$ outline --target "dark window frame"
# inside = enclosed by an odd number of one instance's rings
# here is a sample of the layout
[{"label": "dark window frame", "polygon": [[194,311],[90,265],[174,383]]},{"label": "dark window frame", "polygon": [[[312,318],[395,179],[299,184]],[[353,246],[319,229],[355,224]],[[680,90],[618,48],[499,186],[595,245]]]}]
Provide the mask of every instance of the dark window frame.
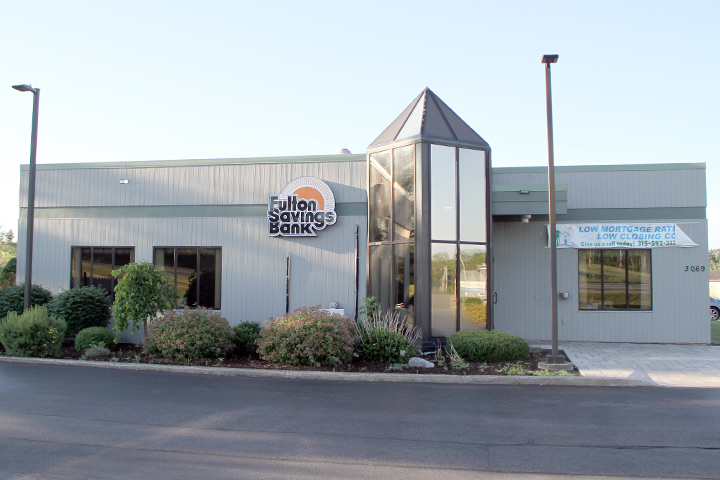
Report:
[{"label": "dark window frame", "polygon": [[[131,254],[131,263],[134,262],[135,252],[135,246],[108,246],[96,245],[92,246],[82,245],[71,245],[71,253],[70,284],[69,282],[70,289],[85,286],[95,286],[94,267],[95,249],[111,249],[111,270],[115,270],[127,264],[120,265],[116,263],[116,251],[120,249],[130,250]],[[82,285],[82,279],[78,285],[72,285],[75,281],[73,273],[73,265],[74,253],[76,249],[90,249],[90,274],[87,285]],[[114,302],[114,289],[117,285],[117,279],[112,278],[113,288],[108,292],[111,298]],[[97,286],[102,286],[99,282]]]},{"label": "dark window frame", "polygon": [[[156,267],[160,267],[155,263],[156,253],[159,249],[173,251],[173,261],[171,277],[174,286],[177,288],[178,271],[178,250],[188,249],[189,250],[195,250],[196,259],[195,268],[195,272],[197,280],[195,287],[195,297],[197,300],[197,305],[186,305],[187,308],[193,309],[198,308],[209,308],[213,310],[221,310],[222,304],[222,247],[218,246],[155,246],[153,249],[153,263]],[[200,260],[201,250],[214,250],[216,257],[219,252],[221,265],[220,270],[219,279],[216,271],[215,276],[217,286],[213,287],[218,291],[214,294],[217,298],[217,302],[213,301],[213,306],[209,307],[200,304],[202,282],[202,276],[198,274],[200,267]],[[161,267],[168,271],[168,266],[164,265]]]},{"label": "dark window frame", "polygon": [[[653,311],[653,286],[652,263],[652,249],[578,249],[578,307],[580,311],[602,311],[606,312],[613,311],[621,312],[636,311]],[[606,299],[605,278],[605,264],[604,260],[605,252],[618,250],[628,252],[624,255],[625,287],[625,308],[614,307],[610,308],[605,306]],[[629,252],[636,251],[648,252],[649,256],[648,269],[650,293],[650,306],[642,309],[642,305],[636,308],[630,307],[630,283],[629,278],[630,274],[629,263]],[[600,252],[599,262],[600,268],[600,285],[601,301],[598,307],[587,306],[580,305],[581,298],[580,294],[581,288],[580,256],[583,251],[587,252],[590,251]]]}]

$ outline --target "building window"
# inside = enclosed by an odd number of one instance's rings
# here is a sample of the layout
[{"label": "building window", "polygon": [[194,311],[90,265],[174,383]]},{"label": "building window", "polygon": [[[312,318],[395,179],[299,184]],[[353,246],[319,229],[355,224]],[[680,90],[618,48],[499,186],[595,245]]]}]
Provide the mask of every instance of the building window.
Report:
[{"label": "building window", "polygon": [[82,286],[99,286],[104,288],[114,300],[114,289],[118,282],[112,275],[112,271],[130,263],[134,262],[134,247],[71,247],[71,278],[70,287],[74,288]]},{"label": "building window", "polygon": [[652,310],[652,302],[651,250],[624,250],[614,249],[612,250],[578,250],[579,279],[579,309],[584,310]]},{"label": "building window", "polygon": [[369,249],[369,295],[373,296],[382,304],[382,311],[392,309],[403,313],[405,322],[414,326],[415,261],[415,145],[410,145],[372,154],[369,158]]},{"label": "building window", "polygon": [[221,309],[221,292],[220,286],[221,278],[221,249],[217,247],[155,247],[154,252],[154,262],[155,266],[164,268],[170,276],[178,290],[184,306],[193,307],[203,307],[215,309]]}]

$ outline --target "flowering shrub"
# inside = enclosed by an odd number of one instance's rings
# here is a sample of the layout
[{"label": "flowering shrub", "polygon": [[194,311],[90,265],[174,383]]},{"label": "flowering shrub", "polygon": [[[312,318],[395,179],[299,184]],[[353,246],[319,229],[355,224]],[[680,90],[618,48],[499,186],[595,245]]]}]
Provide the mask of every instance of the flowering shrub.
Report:
[{"label": "flowering shrub", "polygon": [[0,321],[0,341],[3,345],[8,355],[25,357],[30,356],[44,357],[49,356],[58,356],[61,352],[61,348],[67,326],[63,319],[58,319],[49,316],[47,306],[36,306],[19,315],[15,312],[9,312],[6,318]]},{"label": "flowering shrub", "polygon": [[357,335],[352,319],[335,314],[331,314],[316,307],[304,307],[292,313],[276,319],[260,331],[260,337],[257,342],[258,352],[263,359],[273,362],[291,365],[334,366],[350,363]]},{"label": "flowering shrub", "polygon": [[389,312],[383,315],[378,309],[374,309],[371,316],[364,316],[357,324],[357,329],[360,339],[357,349],[360,356],[365,359],[376,362],[389,363],[406,363],[415,353],[415,343],[419,338],[420,334],[419,330],[406,324],[401,318],[399,311]]},{"label": "flowering shrub", "polygon": [[234,348],[234,332],[228,321],[219,314],[208,309],[200,308],[194,310],[186,309],[178,311],[168,310],[161,317],[149,321],[149,331],[144,344],[145,351],[152,356],[190,362],[198,359],[223,357]]}]

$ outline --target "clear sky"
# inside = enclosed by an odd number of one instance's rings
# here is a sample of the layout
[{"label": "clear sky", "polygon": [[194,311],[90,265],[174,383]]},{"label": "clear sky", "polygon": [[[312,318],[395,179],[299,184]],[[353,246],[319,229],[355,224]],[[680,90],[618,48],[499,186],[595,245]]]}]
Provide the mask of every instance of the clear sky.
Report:
[{"label": "clear sky", "polygon": [[29,83],[41,89],[37,163],[91,162],[332,154],[344,147],[360,154],[424,87],[429,87],[492,145],[494,166],[547,165],[544,68],[539,59],[547,52],[561,55],[552,71],[556,165],[697,162],[707,163],[709,247],[720,248],[720,171],[718,141],[720,137],[720,1],[479,1],[268,1],[38,0],[30,3],[4,2],[0,24],[0,224],[17,232],[19,165],[29,163],[32,94],[11,90],[12,84]]}]

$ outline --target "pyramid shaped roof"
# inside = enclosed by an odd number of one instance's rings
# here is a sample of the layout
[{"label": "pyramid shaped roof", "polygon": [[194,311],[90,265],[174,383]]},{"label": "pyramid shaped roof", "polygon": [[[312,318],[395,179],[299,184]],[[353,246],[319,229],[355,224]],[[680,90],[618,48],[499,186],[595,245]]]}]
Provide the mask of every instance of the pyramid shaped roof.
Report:
[{"label": "pyramid shaped roof", "polygon": [[475,148],[490,149],[489,144],[481,137],[435,94],[429,88],[425,88],[411,103],[370,145],[368,149],[374,149],[390,144],[408,140],[423,141]]}]

